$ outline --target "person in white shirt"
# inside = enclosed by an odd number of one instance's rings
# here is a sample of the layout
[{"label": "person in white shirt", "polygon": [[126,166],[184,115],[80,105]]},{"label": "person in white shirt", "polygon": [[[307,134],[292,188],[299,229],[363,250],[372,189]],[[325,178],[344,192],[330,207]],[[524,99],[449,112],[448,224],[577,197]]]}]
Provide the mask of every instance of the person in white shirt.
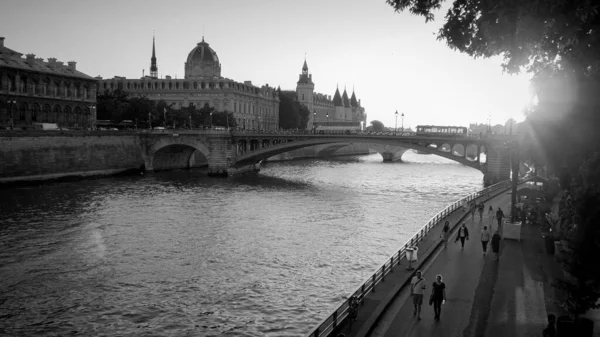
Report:
[{"label": "person in white shirt", "polygon": [[489,231],[487,226],[484,226],[483,230],[481,232],[481,239],[483,251],[483,255],[486,255],[487,247],[488,243],[490,240],[491,236],[490,231]]},{"label": "person in white shirt", "polygon": [[411,294],[413,299],[414,311],[413,316],[417,316],[420,321],[421,317],[420,316],[422,303],[423,301],[423,297],[426,287],[426,280],[422,277],[422,273],[419,269],[417,272],[416,270],[416,275],[412,278],[411,283]]}]

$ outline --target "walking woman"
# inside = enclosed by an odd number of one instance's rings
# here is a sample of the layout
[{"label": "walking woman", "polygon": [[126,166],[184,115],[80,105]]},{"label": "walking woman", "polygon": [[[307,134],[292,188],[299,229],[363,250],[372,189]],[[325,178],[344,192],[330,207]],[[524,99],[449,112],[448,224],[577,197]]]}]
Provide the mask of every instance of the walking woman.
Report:
[{"label": "walking woman", "polygon": [[487,247],[491,237],[491,235],[489,231],[487,226],[484,226],[484,227],[481,233],[481,239],[483,251],[483,255],[485,256],[487,251]]},{"label": "walking woman", "polygon": [[494,217],[494,210],[492,206],[490,205],[488,209],[488,213],[489,223],[490,229],[491,229]]},{"label": "walking woman", "polygon": [[447,245],[450,233],[450,222],[447,220],[446,219],[443,229],[442,236],[445,248]]},{"label": "walking woman", "polygon": [[435,317],[434,316],[435,321],[440,319],[441,309],[442,304],[446,301],[445,285],[442,280],[442,275],[438,274],[435,281],[433,282],[431,298],[430,299],[430,304],[433,304]]}]

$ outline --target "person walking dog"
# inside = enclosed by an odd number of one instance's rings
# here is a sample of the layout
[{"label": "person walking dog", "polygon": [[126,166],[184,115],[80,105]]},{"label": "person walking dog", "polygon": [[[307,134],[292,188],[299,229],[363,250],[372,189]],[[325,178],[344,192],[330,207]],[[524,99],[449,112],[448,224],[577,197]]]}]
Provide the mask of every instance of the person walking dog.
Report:
[{"label": "person walking dog", "polygon": [[469,237],[468,229],[466,227],[466,223],[463,223],[459,229],[457,235],[455,242],[459,241],[460,239],[461,243],[461,249],[464,249],[464,244],[466,239],[467,241]]},{"label": "person walking dog", "polygon": [[434,310],[434,320],[440,320],[441,308],[442,304],[446,301],[445,285],[441,274],[437,274],[435,282],[434,280],[432,287],[432,291],[430,299],[430,305],[433,304]]},{"label": "person walking dog", "polygon": [[424,293],[426,288],[426,280],[422,277],[422,273],[419,269],[414,276],[411,281],[411,294],[413,299],[414,311],[413,316],[416,316],[419,321],[421,318],[420,316]]},{"label": "person walking dog", "polygon": [[483,255],[485,256],[487,251],[487,247],[490,240],[491,235],[489,231],[487,226],[484,226],[483,230],[481,232],[481,240],[483,251]]}]

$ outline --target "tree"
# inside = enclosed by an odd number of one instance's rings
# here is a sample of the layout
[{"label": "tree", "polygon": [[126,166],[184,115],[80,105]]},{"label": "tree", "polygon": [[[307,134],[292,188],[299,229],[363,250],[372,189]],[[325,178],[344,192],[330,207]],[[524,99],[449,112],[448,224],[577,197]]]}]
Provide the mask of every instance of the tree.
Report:
[{"label": "tree", "polygon": [[299,115],[299,119],[297,128],[300,129],[306,129],[307,127],[308,122],[311,118],[309,117],[311,113],[306,105],[300,104],[297,100],[296,103],[297,104],[299,109],[298,113]]},{"label": "tree", "polygon": [[383,123],[377,120],[370,121],[371,125],[367,127],[368,132],[369,131],[378,132],[382,132],[386,130],[386,129]]},{"label": "tree", "polygon": [[[512,74],[525,70],[533,75],[532,84],[539,102],[527,111],[525,143],[526,151],[531,155],[536,152],[535,161],[547,164],[552,171],[561,173],[561,187],[570,193],[573,217],[570,221],[574,224],[568,243],[569,272],[574,278],[566,278],[558,282],[566,293],[568,310],[576,316],[595,306],[600,294],[600,268],[593,258],[600,255],[600,215],[598,211],[600,178],[596,175],[588,175],[585,179],[581,178],[594,160],[593,152],[600,141],[600,118],[597,112],[600,107],[600,31],[600,5],[597,1],[575,0],[551,0],[547,1],[527,0],[518,1],[508,0],[489,1],[481,0],[455,0],[446,15],[445,21],[438,34],[438,39],[446,41],[449,47],[476,58],[500,55],[504,57],[503,70]],[[406,11],[425,17],[426,22],[434,19],[433,12],[441,7],[443,0],[386,0],[397,11]],[[566,184],[569,176],[580,177],[574,180],[574,184]]]},{"label": "tree", "polygon": [[279,108],[279,124],[281,128],[286,129],[295,129],[299,128],[300,122],[300,105],[297,99],[296,92],[292,91],[280,91],[279,94],[280,101]]},{"label": "tree", "polygon": [[112,91],[105,90],[102,94],[97,94],[97,120],[110,120],[115,123],[119,123],[126,118],[126,111],[128,110],[129,102],[129,94],[120,89]]}]

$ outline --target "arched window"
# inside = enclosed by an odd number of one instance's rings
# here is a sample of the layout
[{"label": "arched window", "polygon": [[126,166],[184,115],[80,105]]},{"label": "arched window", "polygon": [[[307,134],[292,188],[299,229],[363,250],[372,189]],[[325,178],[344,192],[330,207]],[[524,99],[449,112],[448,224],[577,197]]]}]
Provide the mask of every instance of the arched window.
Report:
[{"label": "arched window", "polygon": [[39,104],[35,103],[34,103],[32,107],[31,116],[31,122],[37,122],[39,115],[40,111],[40,107]]},{"label": "arched window", "polygon": [[64,109],[64,118],[65,124],[70,125],[72,122],[72,110],[70,106],[66,106]]},{"label": "arched window", "polygon": [[26,119],[26,113],[28,109],[28,107],[27,103],[21,103],[19,110],[19,121],[23,121],[23,123]]},{"label": "arched window", "polygon": [[62,118],[62,109],[60,105],[55,105],[53,109],[53,113],[52,118],[54,122],[59,123],[63,123]]},{"label": "arched window", "polygon": [[81,126],[82,124],[83,111],[82,110],[80,106],[76,106],[75,109],[74,114],[74,118],[73,122],[78,126]]},{"label": "arched window", "polygon": [[41,115],[41,122],[52,122],[51,115],[51,108],[49,104],[45,104],[43,107],[43,111]]}]

